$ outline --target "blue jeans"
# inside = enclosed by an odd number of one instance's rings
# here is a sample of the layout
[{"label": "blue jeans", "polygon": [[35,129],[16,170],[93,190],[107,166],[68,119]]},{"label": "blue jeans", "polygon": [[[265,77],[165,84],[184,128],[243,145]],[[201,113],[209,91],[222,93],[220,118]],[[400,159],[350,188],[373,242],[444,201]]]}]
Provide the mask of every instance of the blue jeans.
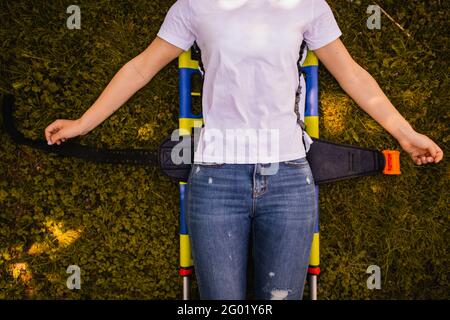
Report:
[{"label": "blue jeans", "polygon": [[231,164],[195,163],[192,167],[189,178],[186,200],[186,216],[196,277],[201,299],[214,300],[246,300],[247,261],[249,238],[252,230],[254,273],[255,299],[297,300],[302,298],[316,219],[316,199],[314,181],[310,167],[306,157],[294,160],[275,163],[279,170],[273,170],[275,164]]}]

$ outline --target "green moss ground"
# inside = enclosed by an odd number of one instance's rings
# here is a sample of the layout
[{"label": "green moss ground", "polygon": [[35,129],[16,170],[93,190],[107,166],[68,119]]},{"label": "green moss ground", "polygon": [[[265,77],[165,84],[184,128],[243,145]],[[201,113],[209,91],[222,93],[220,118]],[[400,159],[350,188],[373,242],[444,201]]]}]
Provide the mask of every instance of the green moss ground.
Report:
[{"label": "green moss ground", "polygon": [[[181,298],[181,282],[177,274],[178,258],[178,187],[153,168],[88,163],[75,159],[64,159],[13,143],[5,133],[0,132],[0,298],[65,299],[168,299]],[[321,299],[449,299],[448,268],[448,230],[449,168],[447,159],[437,165],[417,166],[402,152],[402,176],[376,176],[325,185],[320,191],[322,273],[318,291]],[[172,1],[77,1],[82,10],[82,30],[68,30],[65,26],[67,6],[75,3],[61,0],[33,2],[4,0],[0,2],[0,94],[13,93],[16,97],[16,124],[30,138],[43,138],[43,129],[57,118],[76,119],[89,107],[121,66],[144,49],[155,36]],[[342,39],[355,59],[375,77],[394,104],[417,131],[430,135],[448,155],[449,29],[449,4],[445,1],[379,1],[380,5],[409,31],[411,39],[384,16],[381,31],[370,31],[366,27],[368,1],[329,0],[344,35]],[[111,117],[89,134],[77,139],[80,143],[110,148],[153,148],[177,126],[178,90],[177,64],[175,60]],[[396,141],[344,94],[332,77],[322,68],[320,79],[321,97],[321,138],[378,149],[400,149]],[[73,264],[80,265],[82,272],[82,290],[69,291],[66,287],[66,267]],[[366,289],[366,270],[369,265],[380,265],[382,274],[382,289],[373,291]]]}]

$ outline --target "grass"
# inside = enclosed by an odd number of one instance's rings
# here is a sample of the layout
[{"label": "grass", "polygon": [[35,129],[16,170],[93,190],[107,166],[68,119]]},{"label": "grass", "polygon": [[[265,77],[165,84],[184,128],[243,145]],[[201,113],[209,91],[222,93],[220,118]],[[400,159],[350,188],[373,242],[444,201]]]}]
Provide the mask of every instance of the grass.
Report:
[{"label": "grass", "polygon": [[[178,188],[154,168],[86,163],[76,159],[64,159],[22,146],[16,146],[3,131],[0,138],[0,298],[61,299],[168,299],[181,298],[181,281],[177,275],[178,257]],[[319,280],[320,299],[448,299],[448,237],[449,166],[446,159],[438,165],[417,166],[402,152],[402,175],[398,177],[378,176],[340,182],[321,187],[320,194],[322,275]],[[6,0],[0,3],[0,94],[13,93],[16,97],[16,122],[20,130],[31,139],[42,138],[44,128],[56,118],[76,119],[89,107],[121,66],[145,48],[156,34],[172,1],[77,1],[82,11],[82,30],[69,30],[65,27],[67,6],[75,3],[60,0],[36,3]],[[411,34],[411,38],[383,15],[381,30],[367,30],[366,25],[368,1],[329,0],[344,35],[342,39],[356,60],[375,77],[389,98],[416,130],[429,136],[448,154],[449,36],[449,3],[444,1],[381,1],[377,3]],[[88,135],[79,138],[80,143],[109,148],[135,147],[152,149],[177,126],[178,101],[177,82],[177,65],[175,60],[113,115]],[[322,68],[320,78],[321,98],[321,138],[382,150],[400,148],[396,141],[350,99],[326,70]],[[382,290],[367,290],[365,270],[371,265],[379,265],[382,273]],[[82,290],[71,291],[66,288],[67,267],[73,264],[81,266]]]}]

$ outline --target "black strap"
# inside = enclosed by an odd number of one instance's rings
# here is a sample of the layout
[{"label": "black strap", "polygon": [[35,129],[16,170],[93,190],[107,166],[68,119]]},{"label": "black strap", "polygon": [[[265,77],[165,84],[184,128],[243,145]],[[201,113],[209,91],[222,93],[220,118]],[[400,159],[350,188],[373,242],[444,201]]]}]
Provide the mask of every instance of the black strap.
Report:
[{"label": "black strap", "polygon": [[[34,140],[27,138],[14,127],[13,112],[14,100],[13,96],[5,96],[3,100],[3,120],[6,131],[16,143],[26,145],[63,156],[80,158],[85,160],[104,163],[143,165],[159,166],[165,174],[177,181],[187,181],[192,163],[174,164],[172,160],[172,153],[180,141],[172,141],[172,137],[166,138],[161,144],[157,152],[140,149],[100,149],[81,145],[68,141],[61,145],[48,146],[46,140]],[[307,156],[312,170],[314,179],[316,184],[375,174],[381,172],[385,165],[385,159],[381,152],[355,146],[339,144],[324,140],[312,138],[314,141]],[[195,138],[192,134],[186,138],[192,142],[176,152],[183,157],[185,152],[192,152]]]},{"label": "black strap", "polygon": [[60,145],[48,145],[46,140],[34,140],[25,137],[22,133],[18,131],[14,124],[13,110],[14,106],[14,96],[8,95],[3,98],[3,106],[2,110],[5,130],[17,144],[27,145],[34,148],[66,157],[74,157],[89,161],[100,163],[139,165],[159,165],[158,156],[153,150],[137,149],[102,149],[78,144],[71,141],[67,141]]},{"label": "black strap", "polygon": [[204,68],[203,63],[201,57],[201,51],[197,43],[195,41],[193,45],[191,48],[191,59],[196,60],[197,60],[199,64],[199,68],[202,74],[202,77],[204,77]]},{"label": "black strap", "polygon": [[[312,171],[314,182],[320,184],[380,173],[385,168],[385,159],[383,154],[379,151],[345,144],[339,144],[322,139],[312,138],[314,142],[311,146],[310,150],[307,155],[308,162]],[[175,164],[173,161],[173,153],[181,157],[187,154],[193,150],[191,147],[194,142],[193,136],[184,136],[183,139],[188,139],[187,143],[180,145],[178,141],[173,141],[171,137],[166,138],[162,143],[159,150],[160,168],[167,176],[177,181],[187,182],[192,167],[190,162]]]},{"label": "black strap", "polygon": [[296,92],[295,105],[294,110],[296,114],[297,118],[297,122],[302,130],[301,134],[303,143],[305,147],[305,153],[306,151],[306,144],[304,138],[304,132],[302,131],[306,131],[306,126],[301,117],[300,113],[299,108],[301,97],[301,89],[302,91],[301,83],[302,71],[302,67],[301,63],[305,52],[307,50],[306,43],[304,40],[303,41],[300,48],[299,57],[297,64],[298,69],[299,81],[299,85]]}]

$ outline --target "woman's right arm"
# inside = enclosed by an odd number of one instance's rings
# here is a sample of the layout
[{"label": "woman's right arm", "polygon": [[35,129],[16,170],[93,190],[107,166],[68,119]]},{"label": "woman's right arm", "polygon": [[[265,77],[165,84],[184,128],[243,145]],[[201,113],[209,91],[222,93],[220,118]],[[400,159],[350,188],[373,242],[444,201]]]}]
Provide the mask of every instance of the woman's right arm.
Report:
[{"label": "woman's right arm", "polygon": [[86,134],[92,130],[100,124],[118,109],[132,96],[143,87],[164,67],[183,52],[183,50],[156,36],[147,49],[125,64],[116,74],[92,106],[77,120],[71,120],[59,119],[50,124],[45,130],[45,137],[49,144],[59,144],[67,139]]}]

